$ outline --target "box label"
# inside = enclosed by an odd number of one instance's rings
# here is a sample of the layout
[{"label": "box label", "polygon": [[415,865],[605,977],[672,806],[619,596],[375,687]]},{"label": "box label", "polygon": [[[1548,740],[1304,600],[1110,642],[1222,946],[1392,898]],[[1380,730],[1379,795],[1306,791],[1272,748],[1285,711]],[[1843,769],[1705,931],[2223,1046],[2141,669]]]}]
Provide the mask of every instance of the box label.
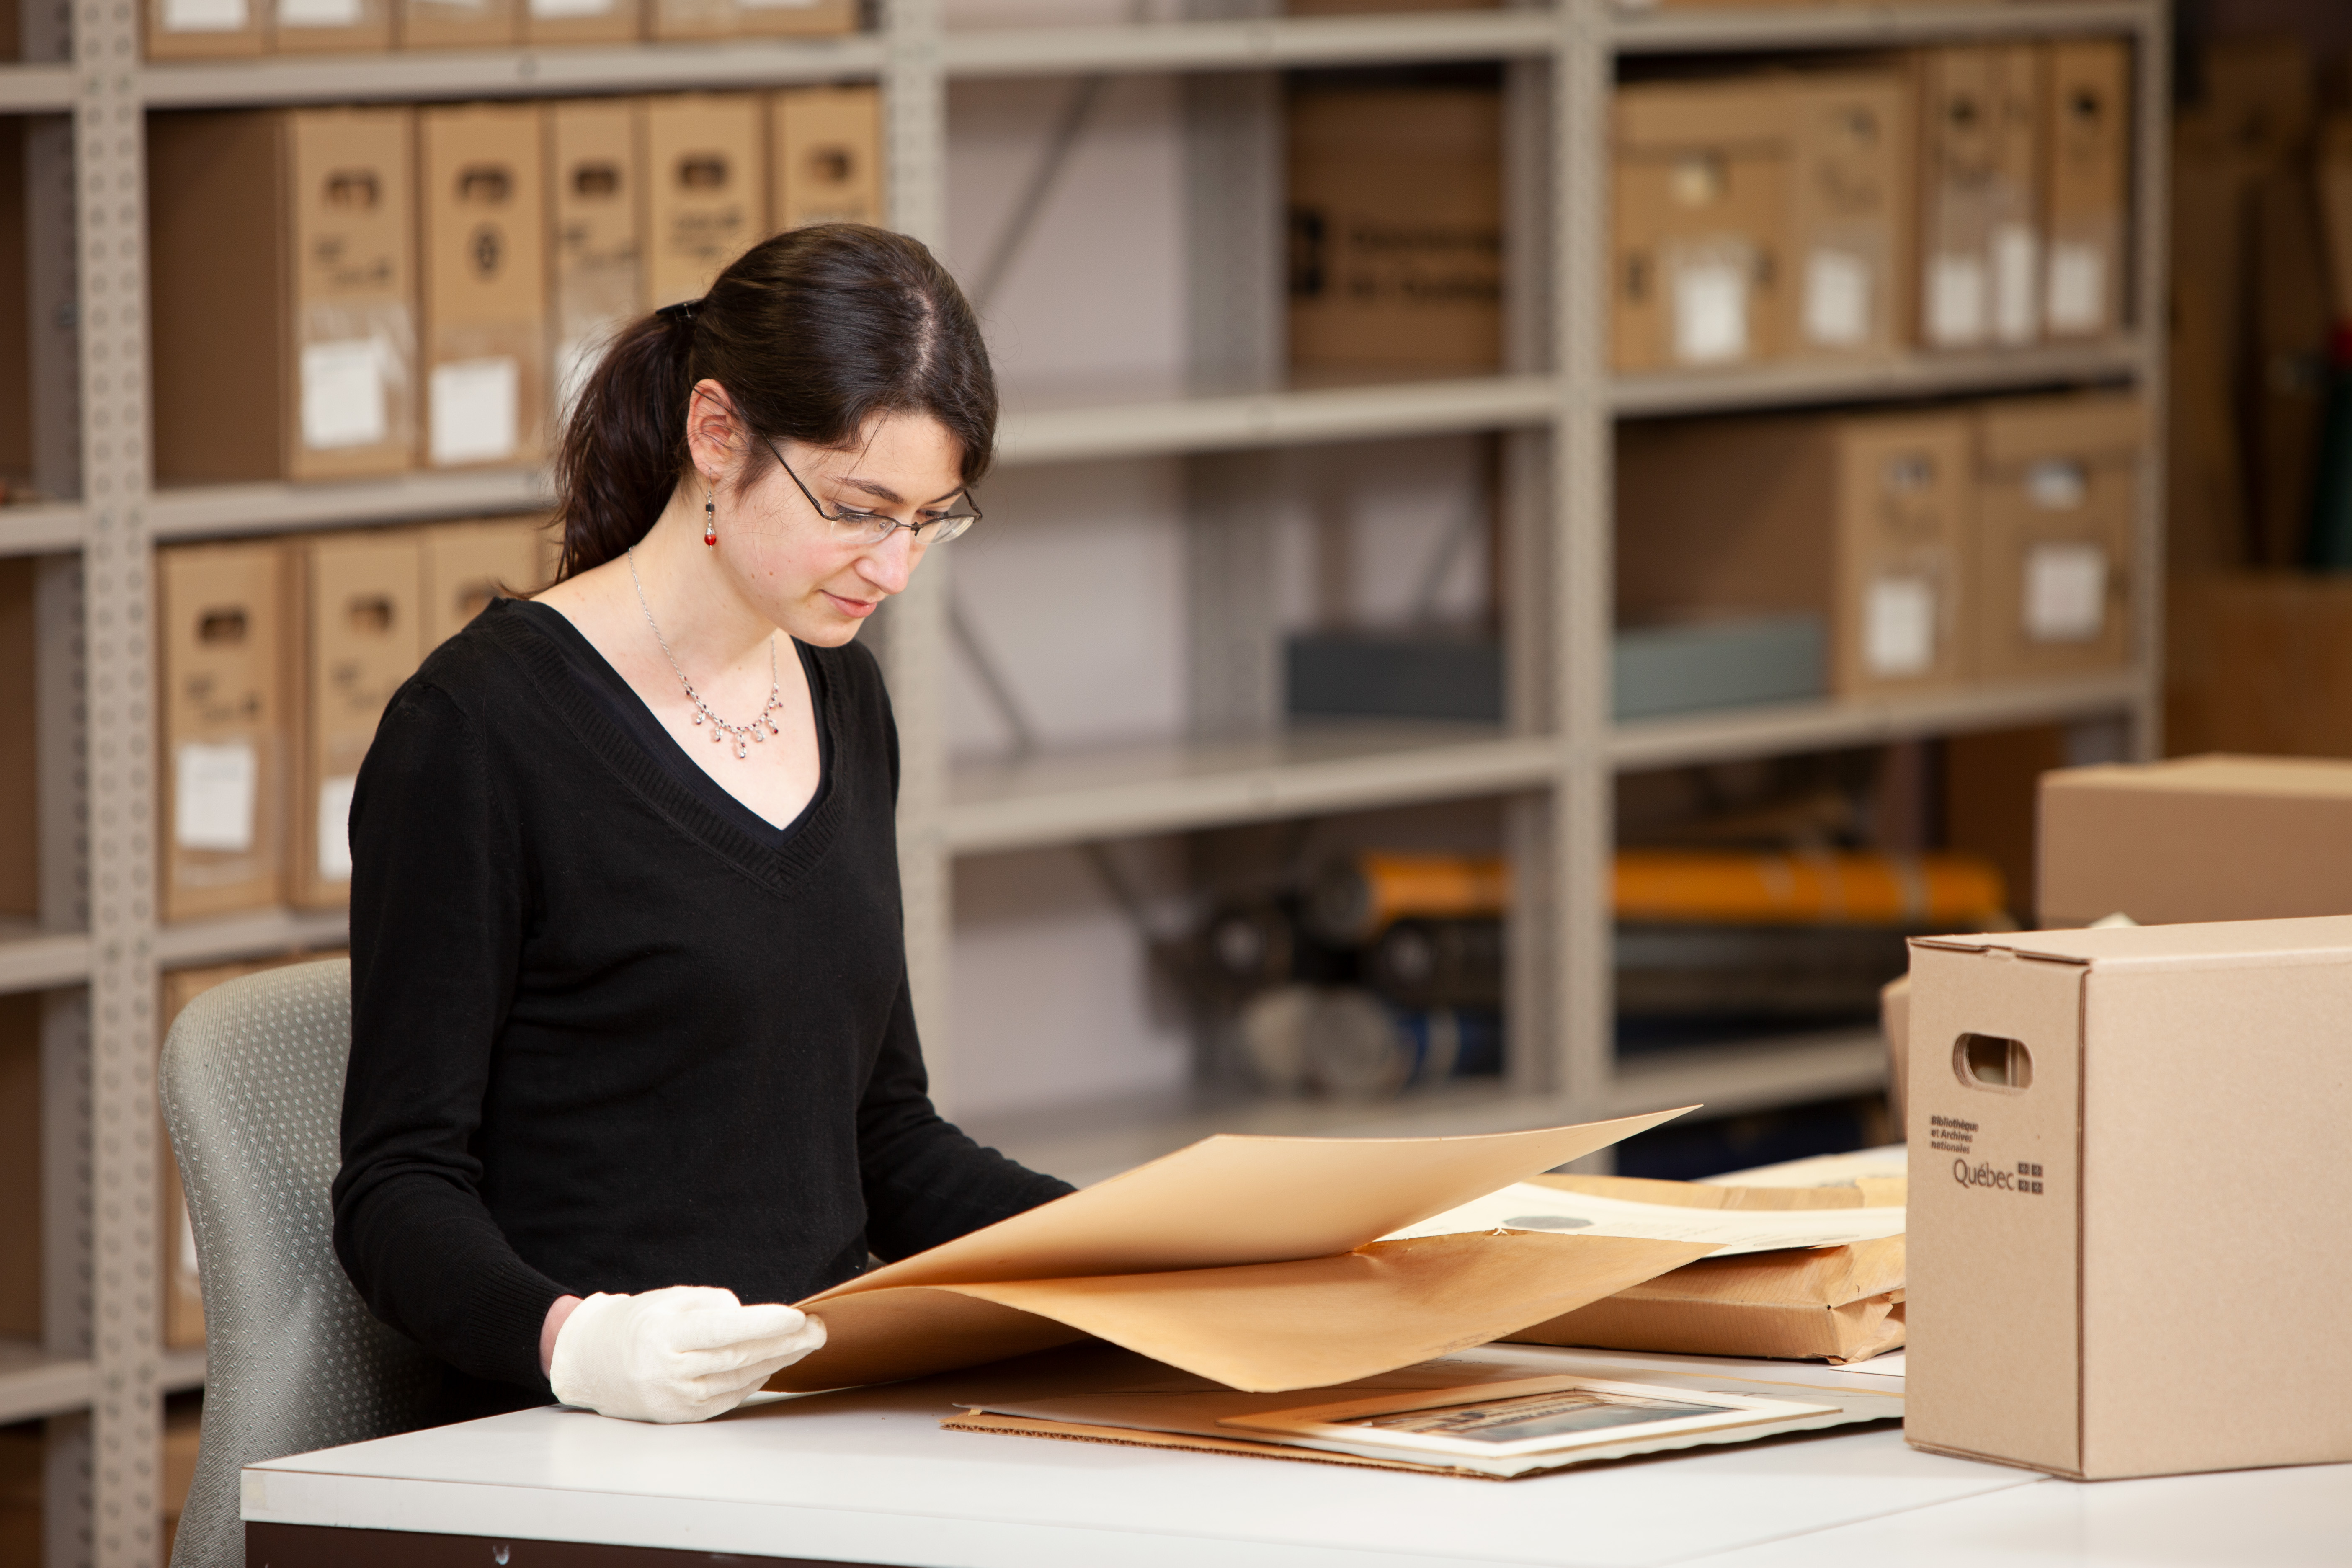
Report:
[{"label": "box label", "polygon": [[1945,345],[1970,344],[1981,341],[1986,331],[1986,273],[1982,259],[1964,252],[1936,255],[1930,265],[1928,281],[1927,330],[1932,340]]},{"label": "box label", "polygon": [[1869,584],[1864,604],[1864,659],[1866,667],[1873,675],[1901,677],[1925,674],[1934,664],[1936,636],[1936,585],[1926,577],[1882,576]]},{"label": "box label", "polygon": [[307,343],[300,352],[301,425],[304,446],[315,451],[383,444],[388,435],[386,388],[379,346],[373,338]]},{"label": "box label", "polygon": [[353,870],[349,841],[349,817],[356,783],[355,775],[329,777],[320,783],[317,816],[317,871],[321,881],[337,882],[349,880]]},{"label": "box label", "polygon": [[1803,316],[1805,333],[1811,342],[1826,347],[1854,347],[1867,342],[1871,315],[1871,268],[1866,259],[1849,252],[1825,248],[1813,251],[1808,258],[1804,289]]},{"label": "box label", "polygon": [[2095,641],[2104,630],[2108,570],[2106,552],[2097,544],[2075,542],[2035,544],[2029,552],[2026,562],[2022,621],[2029,639],[2038,643],[2065,643]]},{"label": "box label", "polygon": [[512,358],[499,357],[446,363],[434,367],[430,383],[430,458],[436,466],[504,460],[513,456],[519,445],[520,366]]},{"label": "box label", "polygon": [[162,14],[163,29],[167,32],[231,32],[244,30],[248,25],[248,9],[246,0],[164,0]]},{"label": "box label", "polygon": [[2105,323],[2106,261],[2103,246],[2076,242],[2058,242],[2053,246],[2050,261],[2047,316],[2050,327],[2055,331],[2080,332],[2097,331]]},{"label": "box label", "polygon": [[1749,352],[1748,284],[1749,259],[1746,246],[1734,244],[1698,248],[1681,257],[1673,269],[1672,312],[1675,359],[1683,363],[1711,363],[1744,359]]},{"label": "box label", "polygon": [[243,854],[253,849],[258,773],[257,750],[249,741],[217,743],[183,742],[176,748],[174,759],[174,840],[181,848]]},{"label": "box label", "polygon": [[277,21],[279,27],[347,27],[359,26],[362,18],[362,0],[278,0]]},{"label": "box label", "polygon": [[2033,230],[2025,225],[2009,224],[1999,226],[1992,237],[1994,332],[2003,343],[2031,342],[2038,334],[2038,239]]},{"label": "box label", "polygon": [[605,16],[612,12],[614,0],[530,0],[529,14],[534,19],[554,19]]},{"label": "box label", "polygon": [[1962,1187],[2039,1196],[2043,1194],[2042,1165],[2037,1163],[2017,1162],[2012,1165],[1997,1166],[1983,1161],[1971,1164],[1967,1159],[1956,1158],[1950,1163],[1953,1180]]}]

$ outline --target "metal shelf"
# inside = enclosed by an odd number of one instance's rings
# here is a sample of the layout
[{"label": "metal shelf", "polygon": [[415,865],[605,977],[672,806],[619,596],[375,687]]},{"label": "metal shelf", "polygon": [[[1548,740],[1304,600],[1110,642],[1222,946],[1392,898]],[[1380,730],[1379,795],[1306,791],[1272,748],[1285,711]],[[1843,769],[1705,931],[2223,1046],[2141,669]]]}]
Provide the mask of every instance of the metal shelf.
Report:
[{"label": "metal shelf", "polygon": [[76,100],[75,68],[65,64],[21,63],[0,65],[0,113],[29,114],[70,112]]},{"label": "metal shelf", "polygon": [[1785,10],[1742,9],[1655,11],[1622,4],[1610,9],[1606,37],[1619,54],[1792,50],[1821,47],[1868,47],[1990,37],[2010,38],[2137,31],[2145,14],[2135,5],[2102,0],[2042,0],[2033,4],[1894,4],[1875,3],[1800,5]]},{"label": "metal shelf", "polygon": [[82,509],[75,503],[37,503],[0,508],[0,556],[17,556],[79,550],[85,537],[86,521]]},{"label": "metal shelf", "polygon": [[156,962],[164,968],[188,967],[274,956],[308,949],[341,947],[349,943],[348,911],[302,911],[280,909],[158,927],[153,943]]},{"label": "metal shelf", "polygon": [[0,1340],[0,1426],[85,1409],[92,1401],[96,1379],[94,1363],[85,1358],[52,1358],[42,1352],[37,1345],[16,1340]]},{"label": "metal shelf", "polygon": [[1007,413],[1000,435],[1000,462],[1013,466],[1527,427],[1552,419],[1559,406],[1558,383],[1547,375],[1517,375],[1183,398]]},{"label": "metal shelf", "polygon": [[2140,339],[2128,338],[2108,342],[1948,353],[1910,352],[1885,359],[1784,361],[1724,370],[1651,373],[1613,377],[1610,395],[1612,410],[1621,417],[1695,415],[1882,399],[1992,393],[2043,386],[2124,381],[2143,374],[2148,352]]},{"label": "metal shelf", "polygon": [[0,928],[0,994],[11,994],[86,984],[90,967],[90,941],[85,932],[46,932],[25,923],[12,921]]},{"label": "metal shelf", "polygon": [[707,90],[877,77],[885,61],[884,43],[877,35],[858,34],[835,37],[730,40],[724,43],[663,43],[519,50],[436,50],[142,65],[137,75],[138,89],[152,110],[358,101],[413,101],[667,90]]},{"label": "metal shelf", "polygon": [[1886,1047],[1876,1030],[1854,1029],[1648,1053],[1617,1061],[1609,1098],[1609,1115],[1628,1115],[1676,1104],[1697,1103],[1708,1117],[1871,1092],[1885,1088],[1887,1073]]},{"label": "metal shelf", "polygon": [[2151,699],[2149,678],[2131,670],[2076,679],[1955,689],[1893,699],[1765,706],[1616,724],[1609,744],[1610,761],[1620,772],[1874,743],[1935,734],[2090,717],[2125,710]]},{"label": "metal shelf", "polygon": [[1543,55],[1558,46],[1560,20],[1549,8],[1370,16],[948,31],[943,37],[945,68],[950,77],[1023,77],[1068,73],[1260,69],[1407,62],[1500,59]]},{"label": "metal shelf", "polygon": [[1552,783],[1559,767],[1558,742],[1544,737],[1512,737],[1478,726],[1388,724],[1299,730],[1260,741],[1164,745],[1045,755],[1014,763],[970,763],[953,769],[942,824],[945,848],[955,853],[990,852],[1507,792]]},{"label": "metal shelf", "polygon": [[411,474],[374,479],[328,482],[230,485],[159,490],[147,502],[149,531],[158,541],[238,535],[542,510],[552,503],[549,478],[541,468]]}]

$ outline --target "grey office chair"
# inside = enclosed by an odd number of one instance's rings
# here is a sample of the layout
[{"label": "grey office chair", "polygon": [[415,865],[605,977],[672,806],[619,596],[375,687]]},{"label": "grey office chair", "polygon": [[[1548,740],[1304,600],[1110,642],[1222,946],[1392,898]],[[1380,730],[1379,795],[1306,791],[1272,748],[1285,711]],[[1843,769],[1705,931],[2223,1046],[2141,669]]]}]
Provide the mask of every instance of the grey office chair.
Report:
[{"label": "grey office chair", "polygon": [[330,1185],[340,1165],[339,1121],[351,1037],[349,960],[332,960],[278,969],[228,982],[195,998],[174,1022],[161,1059],[161,1097],[193,1221],[207,1327],[206,1389],[199,1459],[172,1557],[172,1568],[243,1568],[239,1470],[249,1463],[392,1434],[419,1426],[436,1381],[433,1363],[416,1345],[371,1316],[332,1250]]}]

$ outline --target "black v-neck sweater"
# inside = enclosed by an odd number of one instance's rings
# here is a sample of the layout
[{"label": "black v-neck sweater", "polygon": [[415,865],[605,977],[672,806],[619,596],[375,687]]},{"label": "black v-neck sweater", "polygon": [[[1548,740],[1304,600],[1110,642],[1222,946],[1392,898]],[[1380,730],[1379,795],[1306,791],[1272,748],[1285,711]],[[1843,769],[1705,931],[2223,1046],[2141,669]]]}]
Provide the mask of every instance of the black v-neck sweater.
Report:
[{"label": "black v-neck sweater", "polygon": [[637,726],[614,699],[626,685],[545,607],[499,601],[436,652],[392,700],[362,771],[351,811],[353,1035],[333,1203],[338,1256],[372,1310],[464,1375],[547,1398],[537,1347],[545,1312],[559,1296],[691,1284],[727,1287],[746,1302],[791,1302],[858,1273],[867,1255],[906,1257],[1070,1190],[973,1143],[932,1110],[908,997],[895,847],[896,734],[877,665],[856,645],[803,655],[824,741],[825,782],[798,821],[781,832],[717,788],[663,731]]}]

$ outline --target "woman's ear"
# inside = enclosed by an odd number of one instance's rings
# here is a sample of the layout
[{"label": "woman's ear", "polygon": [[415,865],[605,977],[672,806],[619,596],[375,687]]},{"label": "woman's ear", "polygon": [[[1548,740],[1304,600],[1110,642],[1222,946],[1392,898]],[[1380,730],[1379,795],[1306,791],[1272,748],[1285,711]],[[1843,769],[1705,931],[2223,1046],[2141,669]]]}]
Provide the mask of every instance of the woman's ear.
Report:
[{"label": "woman's ear", "polygon": [[730,396],[718,382],[707,378],[697,383],[691,391],[688,418],[688,436],[691,459],[703,484],[715,489],[732,480],[741,460],[741,423]]}]

